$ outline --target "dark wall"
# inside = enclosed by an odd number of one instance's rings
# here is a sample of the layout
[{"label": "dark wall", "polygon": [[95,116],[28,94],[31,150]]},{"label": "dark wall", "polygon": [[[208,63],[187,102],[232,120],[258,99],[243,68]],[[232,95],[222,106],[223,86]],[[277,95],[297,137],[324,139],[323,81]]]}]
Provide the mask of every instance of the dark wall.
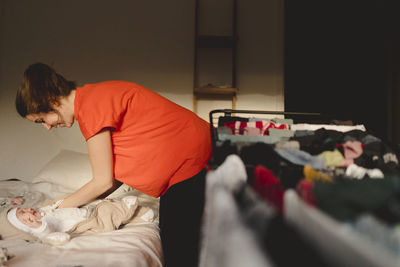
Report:
[{"label": "dark wall", "polygon": [[370,131],[383,138],[387,137],[387,112],[388,74],[388,24],[393,13],[389,12],[392,1],[378,0],[366,0],[362,1],[350,0],[324,1],[316,0],[285,0],[285,109],[289,111],[320,112],[332,114],[337,119],[345,120],[350,119],[357,123],[363,123]]}]

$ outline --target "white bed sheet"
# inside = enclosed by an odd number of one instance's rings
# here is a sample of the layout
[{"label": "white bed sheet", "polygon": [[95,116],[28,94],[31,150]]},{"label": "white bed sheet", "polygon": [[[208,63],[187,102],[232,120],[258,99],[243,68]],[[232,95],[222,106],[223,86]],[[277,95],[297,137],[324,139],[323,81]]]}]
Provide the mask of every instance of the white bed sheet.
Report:
[{"label": "white bed sheet", "polygon": [[[157,266],[162,266],[162,252],[157,218],[153,223],[127,224],[118,230],[110,232],[92,235],[76,237],[70,240],[67,244],[59,246],[54,246],[37,242],[31,243],[21,240],[0,240],[0,247],[7,249],[9,254],[13,256],[7,263],[7,266],[18,267],[37,266],[62,267],[83,266],[87,267],[92,266],[136,266],[140,267]],[[21,181],[0,181],[0,200],[6,201],[7,198],[23,195],[26,200],[25,206],[36,206],[45,201],[59,196],[68,193],[68,190],[60,186],[46,182],[36,183],[29,183]],[[138,196],[140,205],[152,208],[157,215],[158,213],[158,199],[152,198],[137,191],[123,186],[110,196],[117,199],[129,195],[134,195]]]}]

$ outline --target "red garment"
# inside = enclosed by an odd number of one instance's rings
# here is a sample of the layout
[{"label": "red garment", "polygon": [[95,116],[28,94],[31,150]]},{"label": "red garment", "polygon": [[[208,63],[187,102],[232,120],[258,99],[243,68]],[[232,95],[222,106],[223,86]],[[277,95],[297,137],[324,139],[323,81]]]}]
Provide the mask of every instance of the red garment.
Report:
[{"label": "red garment", "polygon": [[243,135],[244,133],[244,129],[247,125],[247,122],[235,121],[231,121],[233,122],[228,122],[224,123],[224,127],[225,126],[231,129],[233,135]]},{"label": "red garment", "polygon": [[282,213],[283,211],[283,200],[284,190],[281,183],[279,179],[275,177],[272,171],[268,169],[263,166],[259,165],[254,170],[254,180],[253,187],[258,194],[261,196],[276,208]]},{"label": "red garment", "polygon": [[269,129],[273,128],[276,129],[288,129],[288,125],[286,124],[276,124],[268,120],[264,120],[262,121],[257,121],[255,126],[261,130],[261,135],[269,135]]},{"label": "red garment", "polygon": [[79,124],[82,133],[86,140],[90,138],[106,127],[114,128],[111,132],[115,179],[127,184],[140,191],[154,197],[159,197],[172,185],[192,177],[204,168],[211,155],[211,142],[209,124],[190,111],[147,89],[137,84],[121,81],[109,81],[95,84],[90,84],[77,88],[74,105],[75,117]]},{"label": "red garment", "polygon": [[312,206],[316,207],[316,201],[312,191],[314,186],[313,182],[310,181],[305,179],[301,179],[303,180],[300,180],[296,187],[296,190],[299,195],[303,200],[303,201]]},{"label": "red garment", "polygon": [[268,120],[260,120],[262,121],[245,122],[239,121],[225,122],[224,125],[225,126],[231,129],[233,135],[246,135],[246,129],[249,128],[256,128],[260,130],[260,131],[258,135],[269,135],[269,129],[273,128],[276,129],[289,129],[288,124],[284,124],[274,123]]}]

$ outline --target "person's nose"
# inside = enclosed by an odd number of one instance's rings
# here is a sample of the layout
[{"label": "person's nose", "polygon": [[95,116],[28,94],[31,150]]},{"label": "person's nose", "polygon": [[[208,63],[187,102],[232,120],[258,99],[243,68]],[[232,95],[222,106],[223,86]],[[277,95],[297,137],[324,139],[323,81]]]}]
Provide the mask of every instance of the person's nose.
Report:
[{"label": "person's nose", "polygon": [[52,128],[53,127],[45,122],[41,124],[48,130],[51,130]]}]

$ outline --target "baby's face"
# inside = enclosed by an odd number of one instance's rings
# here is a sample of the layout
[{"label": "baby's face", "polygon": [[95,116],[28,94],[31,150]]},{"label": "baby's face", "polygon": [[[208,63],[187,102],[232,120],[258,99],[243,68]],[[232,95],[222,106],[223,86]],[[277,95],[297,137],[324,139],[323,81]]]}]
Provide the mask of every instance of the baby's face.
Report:
[{"label": "baby's face", "polygon": [[17,218],[23,223],[28,226],[30,227],[37,228],[41,226],[41,221],[38,220],[42,218],[42,215],[37,210],[30,208],[17,208],[16,213]]}]

